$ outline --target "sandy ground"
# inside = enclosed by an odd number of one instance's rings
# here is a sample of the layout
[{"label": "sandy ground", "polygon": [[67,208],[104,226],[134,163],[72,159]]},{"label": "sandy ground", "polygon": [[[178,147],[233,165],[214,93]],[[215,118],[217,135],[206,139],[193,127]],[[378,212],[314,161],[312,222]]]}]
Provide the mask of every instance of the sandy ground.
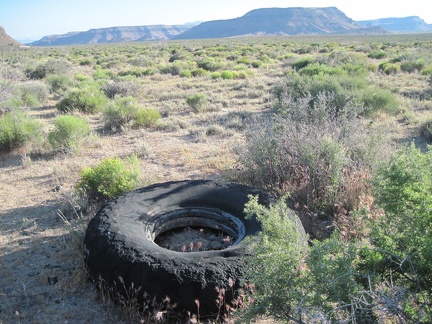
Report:
[{"label": "sandy ground", "polygon": [[[97,205],[82,213],[74,209],[80,202],[74,193],[74,187],[82,167],[93,165],[108,156],[126,157],[136,152],[140,157],[143,173],[143,185],[163,181],[201,178],[221,179],[232,176],[235,160],[231,145],[236,138],[207,139],[205,144],[192,141],[187,131],[169,132],[133,130],[125,133],[99,137],[96,141],[87,143],[81,152],[75,155],[49,155],[27,156],[23,149],[0,154],[0,323],[118,323],[139,322],[139,318],[131,318],[129,312],[121,312],[118,308],[104,301],[93,285],[88,282],[82,256],[82,240],[87,222],[96,213]],[[35,110],[38,115],[50,115],[53,111],[52,106]]]}]

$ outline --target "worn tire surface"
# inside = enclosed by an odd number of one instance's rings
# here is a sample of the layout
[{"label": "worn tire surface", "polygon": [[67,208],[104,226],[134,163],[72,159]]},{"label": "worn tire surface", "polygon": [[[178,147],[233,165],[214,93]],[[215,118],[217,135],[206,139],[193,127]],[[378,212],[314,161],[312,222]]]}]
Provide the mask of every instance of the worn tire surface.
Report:
[{"label": "worn tire surface", "polygon": [[[250,194],[259,196],[260,203],[269,206],[269,196],[255,189],[237,184],[219,184],[213,181],[203,180],[194,180],[162,183],[139,189],[124,195],[105,205],[90,222],[84,239],[85,253],[85,261],[91,278],[98,286],[102,283],[114,298],[119,295],[127,298],[132,295],[142,304],[145,293],[160,301],[168,296],[172,304],[176,304],[181,309],[197,312],[196,299],[200,304],[200,314],[212,314],[218,311],[216,300],[218,295],[216,288],[227,288],[230,280],[234,281],[234,287],[228,289],[225,298],[228,303],[232,297],[230,292],[238,288],[244,263],[245,247],[244,238],[256,235],[262,227],[255,219],[245,219],[243,210]],[[176,210],[186,210],[190,208],[198,208],[215,211],[218,215],[227,213],[244,223],[244,230],[239,240],[233,245],[223,250],[181,253],[163,248],[154,243],[154,228],[160,219]]]}]

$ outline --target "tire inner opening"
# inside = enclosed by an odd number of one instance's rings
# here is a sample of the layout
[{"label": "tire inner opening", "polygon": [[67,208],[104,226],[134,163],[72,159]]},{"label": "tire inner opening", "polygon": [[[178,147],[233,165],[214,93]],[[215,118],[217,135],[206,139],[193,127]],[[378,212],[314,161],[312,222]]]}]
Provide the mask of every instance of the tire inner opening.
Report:
[{"label": "tire inner opening", "polygon": [[201,208],[181,208],[161,215],[155,218],[150,226],[147,230],[155,244],[163,248],[183,253],[192,252],[199,252],[215,250],[224,250],[236,244],[243,239],[245,233],[244,224],[237,218],[232,215],[217,209]]}]

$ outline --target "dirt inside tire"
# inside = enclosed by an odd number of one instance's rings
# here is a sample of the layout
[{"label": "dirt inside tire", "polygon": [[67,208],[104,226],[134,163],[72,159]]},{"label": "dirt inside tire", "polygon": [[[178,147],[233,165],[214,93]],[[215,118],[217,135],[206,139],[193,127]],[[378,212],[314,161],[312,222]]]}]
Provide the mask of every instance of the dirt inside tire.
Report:
[{"label": "dirt inside tire", "polygon": [[224,302],[229,303],[240,284],[244,269],[244,259],[246,255],[245,240],[257,234],[262,228],[255,219],[246,219],[244,213],[244,205],[249,200],[248,195],[258,195],[261,204],[269,205],[269,196],[253,188],[236,184],[220,184],[213,181],[201,180],[191,180],[157,184],[128,193],[106,204],[90,222],[84,240],[85,260],[91,279],[114,299],[129,298],[132,294],[139,303],[145,303],[144,299],[150,296],[162,301],[167,297],[178,309],[198,313],[196,300],[199,301],[201,315],[219,313],[217,288],[227,289]]}]

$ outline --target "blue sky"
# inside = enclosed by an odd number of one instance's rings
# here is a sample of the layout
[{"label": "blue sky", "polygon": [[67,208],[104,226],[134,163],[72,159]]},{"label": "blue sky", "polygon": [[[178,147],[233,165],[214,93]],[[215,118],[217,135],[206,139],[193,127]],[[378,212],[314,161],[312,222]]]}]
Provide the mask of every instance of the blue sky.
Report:
[{"label": "blue sky", "polygon": [[323,7],[334,6],[341,10],[349,17],[355,20],[362,20],[379,18],[417,16],[432,24],[432,0],[388,1],[376,0],[214,0],[115,0],[0,0],[0,25],[4,27],[10,36],[19,40],[31,39],[36,40],[44,36],[55,34],[62,34],[72,31],[85,31],[92,28],[119,26],[131,26],[165,24],[183,24],[189,22],[236,18],[253,9],[275,7]]}]

